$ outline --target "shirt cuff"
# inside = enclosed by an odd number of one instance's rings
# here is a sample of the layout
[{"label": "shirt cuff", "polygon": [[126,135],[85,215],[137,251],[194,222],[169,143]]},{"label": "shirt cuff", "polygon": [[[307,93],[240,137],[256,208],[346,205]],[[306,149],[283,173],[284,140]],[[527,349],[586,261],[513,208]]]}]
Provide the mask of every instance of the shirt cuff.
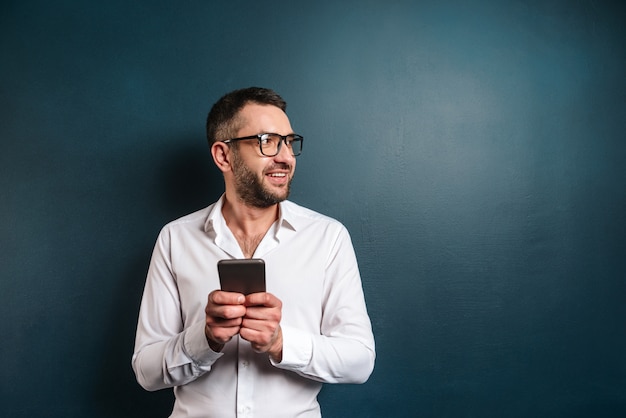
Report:
[{"label": "shirt cuff", "polygon": [[205,321],[200,321],[190,326],[187,330],[183,338],[183,342],[184,350],[196,367],[204,370],[208,370],[216,360],[223,356],[223,353],[214,352],[210,347],[206,338],[205,331]]},{"label": "shirt cuff", "polygon": [[312,338],[310,334],[291,327],[281,327],[283,340],[282,359],[280,363],[270,360],[273,365],[282,369],[297,371],[302,369],[309,364],[312,356],[313,346]]}]

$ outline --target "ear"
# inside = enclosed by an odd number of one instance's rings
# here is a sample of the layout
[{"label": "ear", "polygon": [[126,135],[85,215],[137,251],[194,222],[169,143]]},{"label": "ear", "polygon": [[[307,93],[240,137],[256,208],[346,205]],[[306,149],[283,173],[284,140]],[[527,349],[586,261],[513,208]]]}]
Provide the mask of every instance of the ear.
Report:
[{"label": "ear", "polygon": [[211,153],[215,164],[222,172],[226,172],[231,170],[231,163],[230,156],[231,158],[230,150],[229,146],[223,142],[219,141],[213,143],[211,147]]}]

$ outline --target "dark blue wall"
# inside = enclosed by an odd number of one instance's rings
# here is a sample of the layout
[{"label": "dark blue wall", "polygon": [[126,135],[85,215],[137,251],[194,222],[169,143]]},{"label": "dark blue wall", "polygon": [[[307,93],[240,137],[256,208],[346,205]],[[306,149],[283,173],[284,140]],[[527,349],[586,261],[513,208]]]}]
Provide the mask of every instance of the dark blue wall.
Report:
[{"label": "dark blue wall", "polygon": [[167,417],[171,392],[146,393],[137,386],[130,365],[136,319],[148,261],[157,232],[166,222],[210,203],[221,194],[222,182],[210,159],[202,130],[211,103],[230,89],[251,85],[272,86],[287,99],[293,126],[306,137],[304,155],[300,156],[293,200],[342,220],[352,232],[377,341],[378,358],[372,379],[363,386],[327,386],[320,397],[326,417],[626,417],[626,32],[624,7],[618,1],[349,1],[271,2],[136,1],[86,2],[3,1],[0,7],[0,417]]}]

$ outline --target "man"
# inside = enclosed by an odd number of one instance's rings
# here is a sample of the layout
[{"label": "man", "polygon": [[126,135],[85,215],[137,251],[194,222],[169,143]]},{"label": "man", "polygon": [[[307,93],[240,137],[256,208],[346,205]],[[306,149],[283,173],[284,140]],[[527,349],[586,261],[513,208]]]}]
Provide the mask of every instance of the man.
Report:
[{"label": "man", "polygon": [[[207,133],[213,160],[224,176],[225,192],[219,201],[204,209],[166,225],[159,235],[150,264],[140,311],[132,365],[139,383],[149,391],[173,386],[176,399],[171,417],[321,417],[317,399],[322,383],[364,383],[372,372],[375,358],[374,342],[353,247],[346,229],[337,221],[287,201],[298,155],[301,151],[303,138],[293,132],[283,99],[273,91],[261,88],[247,88],[227,94],[212,107],[207,120]],[[265,259],[267,292],[246,295],[220,290],[217,263],[220,259],[251,258]]]}]

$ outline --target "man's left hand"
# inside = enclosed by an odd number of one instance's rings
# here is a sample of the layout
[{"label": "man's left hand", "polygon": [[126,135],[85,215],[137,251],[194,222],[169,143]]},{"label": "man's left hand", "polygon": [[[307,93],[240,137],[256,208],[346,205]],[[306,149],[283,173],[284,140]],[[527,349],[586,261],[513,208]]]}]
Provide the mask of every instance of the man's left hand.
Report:
[{"label": "man's left hand", "polygon": [[245,300],[246,313],[243,319],[240,330],[240,336],[251,343],[253,349],[258,352],[267,352],[276,363],[282,361],[282,331],[280,327],[280,323],[282,316],[282,302],[276,297],[268,292],[249,294]]}]

